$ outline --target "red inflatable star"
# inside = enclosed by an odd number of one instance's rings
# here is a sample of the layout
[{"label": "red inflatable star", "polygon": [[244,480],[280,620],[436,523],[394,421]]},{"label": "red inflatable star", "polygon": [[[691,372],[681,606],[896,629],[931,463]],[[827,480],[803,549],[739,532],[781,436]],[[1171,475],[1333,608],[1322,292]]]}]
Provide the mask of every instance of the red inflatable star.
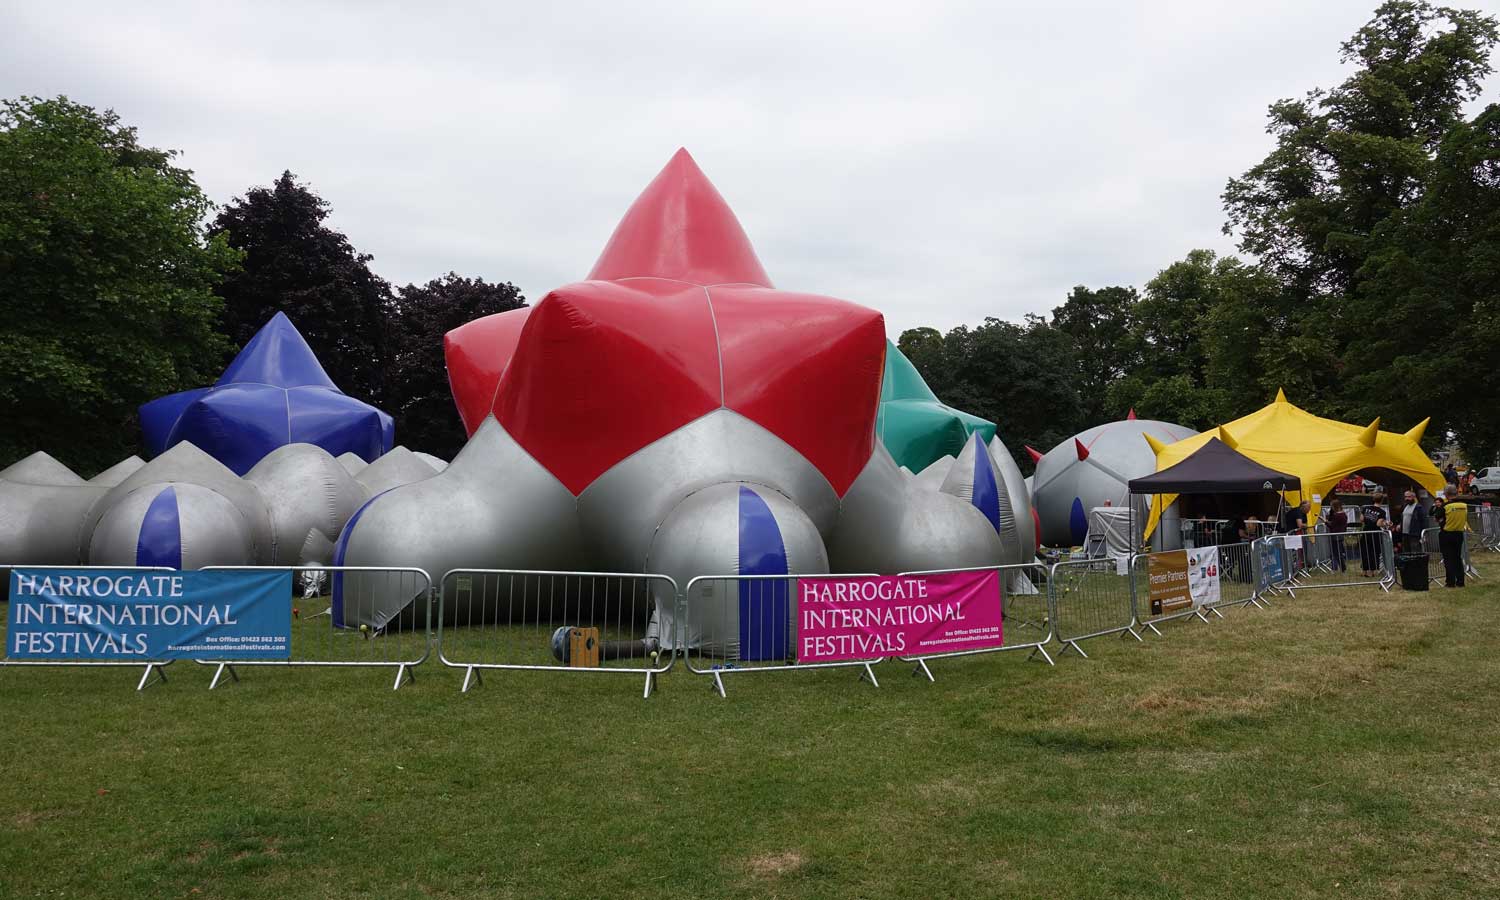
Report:
[{"label": "red inflatable star", "polygon": [[756,422],[804,455],[842,496],[871,457],[884,360],[884,324],[880,313],[839,299],[774,290],[737,218],[685,150],[680,150],[628,210],[586,281],[555,289],[532,307],[478,319],[446,334],[445,350],[450,382],[459,411],[470,435],[492,411],[510,435],[575,494],[628,455],[715,409],[729,408]]}]

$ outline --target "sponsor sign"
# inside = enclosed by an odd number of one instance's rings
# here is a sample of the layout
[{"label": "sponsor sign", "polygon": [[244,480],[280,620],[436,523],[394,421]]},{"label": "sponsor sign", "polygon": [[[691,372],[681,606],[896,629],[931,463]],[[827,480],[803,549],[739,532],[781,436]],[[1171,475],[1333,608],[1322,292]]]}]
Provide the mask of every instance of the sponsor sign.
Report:
[{"label": "sponsor sign", "polygon": [[146,661],[182,658],[219,659],[289,659],[292,584],[290,571],[162,571],[83,569],[72,570],[16,569],[11,571],[10,600],[5,647],[9,659]]},{"label": "sponsor sign", "polygon": [[993,570],[905,576],[801,579],[797,582],[797,660],[805,663],[826,662],[896,656],[917,656],[1003,646],[1002,595],[999,573]]},{"label": "sponsor sign", "polygon": [[1185,549],[1151,554],[1148,558],[1148,573],[1150,616],[1155,617],[1170,615],[1193,605],[1188,575],[1188,554]]},{"label": "sponsor sign", "polygon": [[1221,601],[1221,588],[1219,548],[1216,546],[1196,549],[1188,551],[1188,579],[1190,593],[1194,607],[1208,604],[1215,604]]}]

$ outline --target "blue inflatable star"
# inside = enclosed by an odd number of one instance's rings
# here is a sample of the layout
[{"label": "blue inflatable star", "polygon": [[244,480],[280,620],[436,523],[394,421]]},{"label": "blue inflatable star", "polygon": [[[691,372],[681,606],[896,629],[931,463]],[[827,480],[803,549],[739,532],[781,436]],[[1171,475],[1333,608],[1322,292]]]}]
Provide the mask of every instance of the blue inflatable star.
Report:
[{"label": "blue inflatable star", "polygon": [[278,312],[245,346],[214,385],[160,397],[141,406],[139,412],[148,450],[153,456],[186,439],[242,476],[270,451],[289,443],[302,442],[316,444],[335,456],[351,451],[370,462],[391,449],[394,437],[393,419],[386,413],[342,393],[329,378],[309,346],[285,314]]}]

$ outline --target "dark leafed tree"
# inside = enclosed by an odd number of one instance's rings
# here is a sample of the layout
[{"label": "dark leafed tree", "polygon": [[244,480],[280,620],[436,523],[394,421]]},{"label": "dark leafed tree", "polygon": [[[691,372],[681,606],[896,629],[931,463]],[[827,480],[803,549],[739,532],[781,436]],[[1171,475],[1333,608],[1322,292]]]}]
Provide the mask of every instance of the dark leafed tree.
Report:
[{"label": "dark leafed tree", "polygon": [[[1302,376],[1296,399],[1322,413],[1350,416],[1395,396],[1350,393],[1370,390],[1377,382],[1348,377],[1364,365],[1401,371],[1424,352],[1400,323],[1430,314],[1416,294],[1371,290],[1378,257],[1388,257],[1383,240],[1422,202],[1433,178],[1436,156],[1452,132],[1464,123],[1464,107],[1479,93],[1497,35],[1496,20],[1474,12],[1399,0],[1380,5],[1371,21],[1342,46],[1342,60],[1356,69],[1340,86],[1272,104],[1267,128],[1275,147],[1263,161],[1230,182],[1223,196],[1228,217],[1225,233],[1239,233],[1241,249],[1256,255],[1282,286],[1275,303],[1266,309],[1269,338],[1281,347],[1277,359],[1288,377]],[[1433,396],[1434,413],[1441,413],[1442,399]]]},{"label": "dark leafed tree", "polygon": [[522,293],[509,282],[489,283],[480,278],[465,278],[452,273],[421,286],[409,285],[400,289],[390,321],[391,368],[388,380],[387,407],[396,420],[397,435],[403,444],[450,459],[463,447],[467,438],[453,402],[444,363],[443,338],[447,332],[477,318],[526,306]]},{"label": "dark leafed tree", "polygon": [[286,313],[305,338],[334,382],[347,394],[380,405],[385,402],[385,374],[389,358],[386,323],[391,297],[390,285],[369,270],[370,255],[357,253],[346,236],[324,225],[330,205],[302,184],[287,171],[269,188],[255,187],[223,208],[209,231],[244,253],[242,270],[226,280],[218,290],[224,301],[224,328],[231,340],[242,347],[278,310]]},{"label": "dark leafed tree", "polygon": [[122,124],[114,111],[99,112],[61,97],[50,100],[25,97],[0,104],[0,423],[0,467],[41,448],[87,475],[137,450],[136,406],[156,396],[205,383],[217,373],[230,346],[216,330],[221,304],[212,287],[235,265],[237,254],[221,237],[206,237],[201,224],[211,205],[187,170],[172,165],[174,153],[140,145],[135,129]]},{"label": "dark leafed tree", "polygon": [[1073,289],[1063,305],[1053,309],[1051,327],[1069,338],[1076,352],[1072,354],[1076,386],[1085,420],[1092,424],[1123,418],[1128,410],[1111,408],[1108,390],[1116,381],[1135,368],[1140,355],[1130,326],[1132,310],[1138,299],[1135,288],[1115,286],[1094,289],[1078,286]]},{"label": "dark leafed tree", "polygon": [[1046,449],[1086,425],[1075,377],[1076,366],[1072,338],[1040,317],[1029,314],[1022,324],[990,318],[977,328],[957,327],[942,337],[929,327],[904,331],[898,343],[940,399],[951,406],[996,422],[998,434],[1018,461],[1028,471],[1033,466],[1023,447],[1028,444]]}]

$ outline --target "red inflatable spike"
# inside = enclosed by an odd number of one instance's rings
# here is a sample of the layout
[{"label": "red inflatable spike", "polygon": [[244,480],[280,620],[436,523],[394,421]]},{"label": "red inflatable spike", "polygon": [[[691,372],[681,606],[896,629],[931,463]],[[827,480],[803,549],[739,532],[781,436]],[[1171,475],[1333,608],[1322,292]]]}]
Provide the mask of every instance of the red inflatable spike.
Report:
[{"label": "red inflatable spike", "polygon": [[1132,406],[1129,410],[1126,419],[1129,420],[1136,420],[1137,416],[1135,411]]},{"label": "red inflatable spike", "polygon": [[719,407],[731,409],[770,431],[816,466],[840,496],[846,492],[872,455],[886,343],[883,318],[873,310],[833,298],[773,290],[734,214],[685,151],[678,152],[625,215],[587,281],[558,288],[529,309],[487,317],[448,332],[445,342],[451,388],[470,434],[490,412],[516,441],[576,495],[629,454]]},{"label": "red inflatable spike", "polygon": [[1039,463],[1044,455],[1029,445],[1025,445],[1024,448],[1034,463]]},{"label": "red inflatable spike", "polygon": [[1087,459],[1089,455],[1089,450],[1081,441],[1075,438],[1075,447],[1078,460],[1082,461]]},{"label": "red inflatable spike", "polygon": [[681,148],[639,196],[622,219],[587,278],[597,281],[647,276],[675,279],[702,285],[741,283],[773,287],[738,219],[686,150]]}]

